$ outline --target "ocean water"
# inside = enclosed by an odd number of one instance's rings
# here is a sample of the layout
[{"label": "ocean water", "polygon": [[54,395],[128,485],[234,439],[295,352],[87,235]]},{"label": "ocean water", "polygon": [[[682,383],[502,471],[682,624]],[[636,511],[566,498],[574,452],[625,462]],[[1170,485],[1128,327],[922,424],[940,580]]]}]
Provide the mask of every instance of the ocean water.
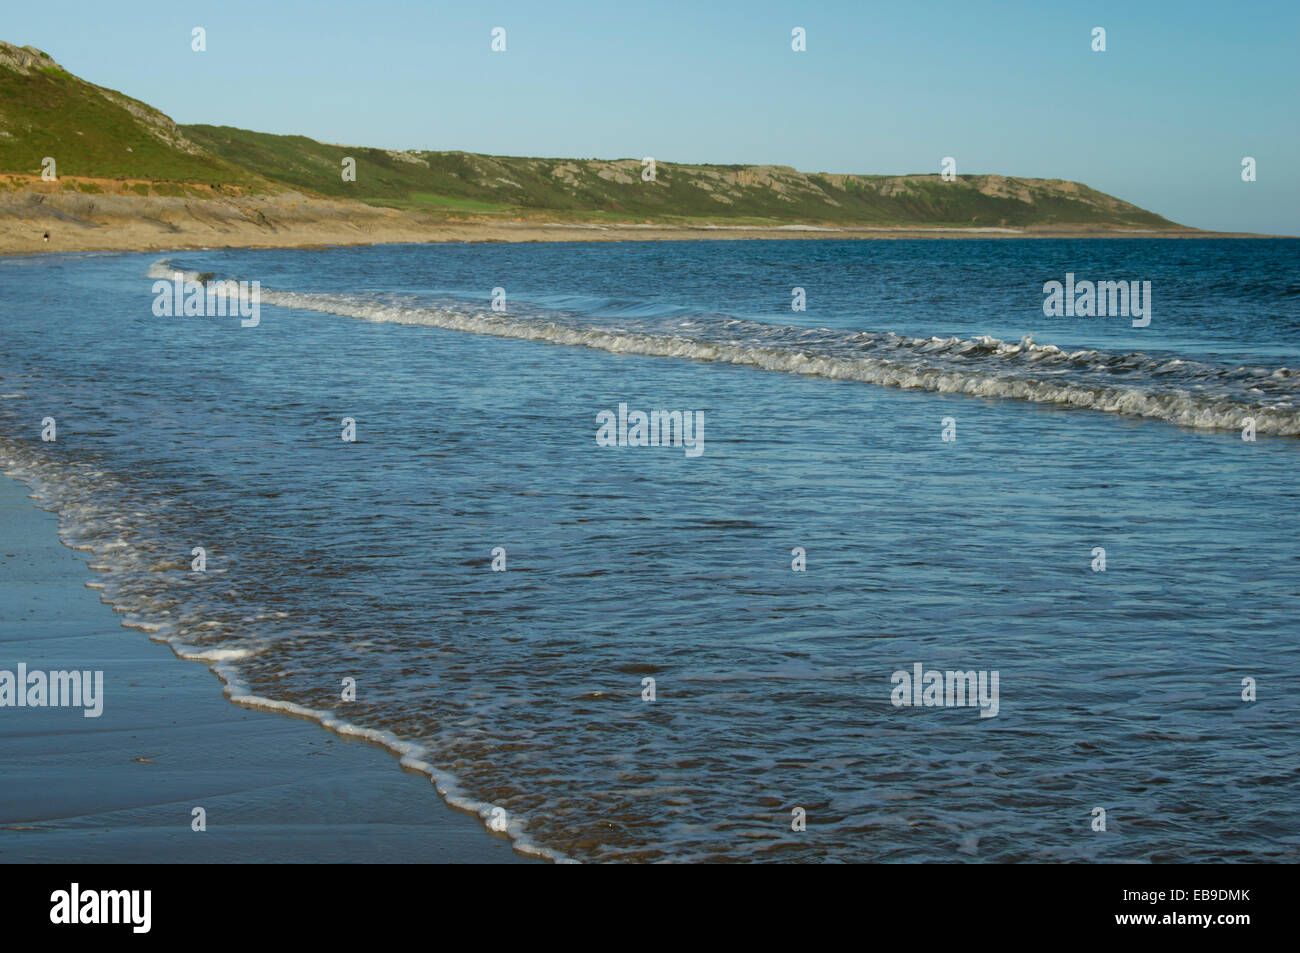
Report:
[{"label": "ocean water", "polygon": [[[87,554],[89,581],[131,627],[211,665],[240,703],[281,708],[387,745],[452,801],[528,852],[577,861],[1111,861],[1300,860],[1300,342],[1300,241],[812,241],[408,246],[0,258],[0,464],[61,514],[63,540]],[[178,271],[261,282],[261,319],[154,315],[154,281]],[[1075,279],[1151,281],[1151,320],[1044,316],[1044,282]],[[702,449],[597,445],[598,415],[620,406],[702,414]],[[895,705],[893,672],[923,669],[998,672],[998,709]],[[41,441],[43,418],[56,418],[57,440]],[[202,546],[207,571],[191,572],[192,548]],[[805,289],[806,311],[791,310],[794,287]]]}]

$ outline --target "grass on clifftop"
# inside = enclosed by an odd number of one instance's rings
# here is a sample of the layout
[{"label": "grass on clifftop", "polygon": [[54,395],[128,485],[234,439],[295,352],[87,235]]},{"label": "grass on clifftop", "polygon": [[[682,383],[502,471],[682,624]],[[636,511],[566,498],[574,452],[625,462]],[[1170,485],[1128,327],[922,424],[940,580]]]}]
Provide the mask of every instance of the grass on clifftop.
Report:
[{"label": "grass on clifftop", "polygon": [[[658,161],[654,182],[642,179],[642,161],[632,158],[610,160],[491,156],[464,152],[398,151],[324,144],[303,136],[277,135],[206,125],[179,126],[160,111],[120,93],[90,84],[63,70],[40,51],[0,43],[0,172],[39,175],[44,157],[54,157],[62,188],[93,194],[102,191],[205,196],[298,189],[309,194],[427,213],[441,219],[517,219],[589,222],[854,225],[879,226],[1019,227],[1041,225],[1176,228],[1173,222],[1083,185],[1056,180],[966,174],[946,183],[937,175],[851,175],[806,173],[784,166],[689,165]],[[356,181],[343,181],[343,158],[356,160]],[[17,175],[3,184],[5,189],[30,187]],[[78,182],[76,177],[119,181]]]},{"label": "grass on clifftop", "polygon": [[162,113],[124,95],[90,85],[63,70],[49,66],[26,74],[0,67],[0,170],[40,175],[44,157],[54,157],[57,175],[109,178],[133,178],[181,182],[222,183],[255,188],[266,183],[258,174],[195,148]]},{"label": "grass on clifftop", "polygon": [[[1166,228],[1177,226],[1157,215],[1084,186],[1061,181],[976,175],[945,183],[939,176],[825,175],[772,166],[657,164],[655,182],[642,181],[640,160],[594,160],[490,156],[460,152],[403,152],[324,144],[302,136],[282,136],[226,127],[196,125],[182,127],[187,135],[213,153],[267,177],[317,194],[451,216],[541,218],[594,221],[797,223],[1010,227],[1040,224],[1100,225]],[[356,160],[356,182],[342,180],[343,158]]]}]

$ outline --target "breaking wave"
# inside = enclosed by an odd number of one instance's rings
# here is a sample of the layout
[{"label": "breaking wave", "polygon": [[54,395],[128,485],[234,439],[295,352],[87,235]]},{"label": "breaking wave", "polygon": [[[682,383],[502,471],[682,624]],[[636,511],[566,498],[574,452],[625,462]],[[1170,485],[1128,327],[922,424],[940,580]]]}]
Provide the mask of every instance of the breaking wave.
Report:
[{"label": "breaking wave", "polygon": [[[262,288],[260,301],[274,306],[333,314],[374,322],[393,323],[583,347],[616,353],[728,363],[773,371],[907,389],[1025,401],[1155,419],[1198,429],[1238,430],[1251,417],[1259,434],[1300,437],[1300,374],[1291,369],[1213,363],[1139,352],[1114,353],[1096,349],[1072,350],[1034,342],[1030,336],[1014,343],[987,336],[914,338],[885,331],[845,331],[776,325],[724,315],[604,319],[532,308],[497,314],[457,301],[430,302],[393,295],[289,292]],[[162,260],[149,269],[150,278],[171,278],[177,270]],[[196,279],[197,272],[183,272],[187,281]]]}]

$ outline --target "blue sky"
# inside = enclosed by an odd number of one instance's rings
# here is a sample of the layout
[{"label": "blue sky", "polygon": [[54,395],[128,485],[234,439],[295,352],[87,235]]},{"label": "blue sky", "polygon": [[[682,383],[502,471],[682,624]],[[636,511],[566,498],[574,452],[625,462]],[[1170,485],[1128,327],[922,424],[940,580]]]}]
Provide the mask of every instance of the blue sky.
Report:
[{"label": "blue sky", "polygon": [[[522,3],[315,2],[9,3],[0,39],[40,47],[77,75],[156,105],[179,121],[224,124],[353,145],[574,157],[653,157],[664,162],[767,163],[838,173],[938,172],[942,156],[956,157],[958,173],[987,172],[1077,180],[1196,227],[1300,235],[1300,3],[1120,2],[831,2],[814,5],[776,2]],[[792,52],[789,35],[796,25],[807,30],[807,53]],[[1257,182],[1241,182],[1242,157],[1257,159]],[[506,28],[507,52],[490,51],[491,29]],[[189,48],[194,26],[207,30],[207,52]],[[1091,30],[1107,30],[1107,52],[1091,51]]]}]

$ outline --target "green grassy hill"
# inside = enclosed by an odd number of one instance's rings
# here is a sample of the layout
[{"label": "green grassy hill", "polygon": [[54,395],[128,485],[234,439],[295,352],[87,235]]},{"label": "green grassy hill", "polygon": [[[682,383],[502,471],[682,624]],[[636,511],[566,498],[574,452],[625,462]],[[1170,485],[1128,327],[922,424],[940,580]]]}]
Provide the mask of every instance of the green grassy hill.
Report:
[{"label": "green grassy hill", "polygon": [[[136,190],[197,192],[180,183],[229,186],[252,192],[276,192],[294,188],[312,194],[434,214],[444,218],[497,218],[674,223],[879,225],[979,227],[1058,225],[1178,228],[1159,216],[1075,182],[967,174],[945,183],[939,175],[882,176],[805,173],[779,166],[657,164],[655,182],[643,181],[641,161],[505,157],[458,152],[410,152],[324,144],[302,136],[275,135],[207,125],[180,126],[151,106],[72,76],[40,50],[0,42],[0,173],[39,174],[43,157],[54,156],[59,176],[149,180],[156,185],[134,185]],[[350,156],[356,161],[356,182],[343,181],[341,161]],[[79,190],[98,190],[95,184],[73,183]]]},{"label": "green grassy hill", "polygon": [[[705,220],[744,223],[808,223],[886,225],[1021,226],[1037,224],[1119,225],[1160,228],[1176,226],[1159,216],[1078,183],[972,174],[945,183],[938,174],[901,176],[808,174],[781,166],[683,165],[657,161],[655,182],[643,182],[641,161],[505,157],[456,152],[405,152],[323,144],[301,136],[280,136],[225,127],[183,126],[184,132],[211,152],[274,179],[323,194],[402,208],[491,216],[495,215],[668,222]],[[347,155],[356,160],[356,182],[343,182],[340,163]]]},{"label": "green grassy hill", "polygon": [[154,108],[122,94],[86,82],[70,74],[39,50],[0,43],[0,171],[31,175],[41,173],[43,157],[54,157],[58,176],[143,179],[167,182],[221,183],[262,189],[270,185],[258,174],[212,154],[190,140],[170,118]]}]

